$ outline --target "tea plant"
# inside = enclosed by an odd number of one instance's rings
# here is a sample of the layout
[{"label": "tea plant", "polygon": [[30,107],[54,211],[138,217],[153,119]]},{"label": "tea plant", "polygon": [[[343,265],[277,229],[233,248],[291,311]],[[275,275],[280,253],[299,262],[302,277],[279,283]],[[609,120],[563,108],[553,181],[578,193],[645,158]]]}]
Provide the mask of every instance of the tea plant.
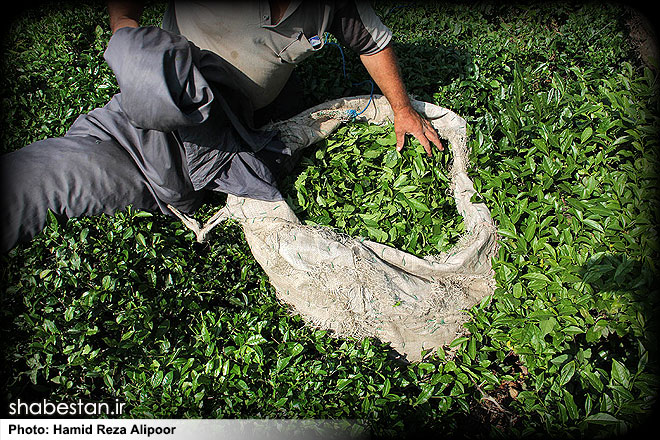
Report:
[{"label": "tea plant", "polygon": [[[306,326],[280,305],[235,224],[221,225],[208,245],[199,246],[181,224],[165,216],[129,210],[111,217],[74,219],[60,225],[53,217],[43,233],[2,258],[2,362],[4,398],[112,401],[117,397],[127,403],[126,417],[288,417],[364,419],[377,436],[468,433],[474,437],[509,436],[584,438],[617,436],[643,427],[655,402],[658,388],[657,317],[658,126],[657,71],[643,65],[629,44],[626,9],[617,4],[377,3],[378,12],[392,31],[407,89],[418,98],[449,108],[467,120],[472,151],[470,175],[499,228],[500,250],[493,263],[497,286],[494,294],[470,310],[469,333],[420,363],[405,366],[389,358],[389,347],[373,340],[340,340]],[[420,159],[412,146],[399,155],[378,144],[392,142],[390,129],[348,125],[302,162],[300,182],[285,191],[307,220],[390,242],[416,253],[440,251],[461,230],[441,175],[451,155]],[[118,88],[101,55],[110,34],[105,10],[97,4],[76,2],[29,9],[11,23],[3,41],[1,67],[2,151],[10,151],[42,137],[62,135],[75,116],[105,103]],[[337,52],[325,49],[298,68],[310,106],[346,94],[365,93],[346,84]],[[364,194],[387,203],[365,210],[352,196],[359,183]],[[356,57],[347,55],[347,70],[355,83],[367,78]],[[163,4],[150,4],[144,23],[157,25]],[[407,200],[416,200],[441,217],[440,229],[421,206]],[[197,216],[209,216],[217,202],[207,204]],[[399,216],[411,218],[401,233]],[[419,227],[416,245],[407,235]],[[371,215],[384,215],[375,224],[365,220]],[[437,179],[433,186],[412,177]],[[398,213],[384,218],[393,205]],[[376,184],[386,175],[390,185]]]}]

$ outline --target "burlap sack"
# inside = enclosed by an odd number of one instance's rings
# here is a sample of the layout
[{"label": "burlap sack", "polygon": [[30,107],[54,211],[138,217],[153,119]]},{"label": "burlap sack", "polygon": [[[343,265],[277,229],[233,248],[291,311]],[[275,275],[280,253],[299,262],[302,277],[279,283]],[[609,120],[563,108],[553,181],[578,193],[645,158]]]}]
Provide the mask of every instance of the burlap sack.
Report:
[{"label": "burlap sack", "polygon": [[[469,319],[465,311],[493,292],[494,284],[491,262],[497,247],[496,230],[489,211],[484,204],[470,202],[475,190],[466,170],[468,155],[465,121],[451,111],[428,103],[412,101],[416,110],[430,120],[441,137],[448,140],[453,154],[453,161],[450,172],[451,188],[458,212],[464,218],[465,232],[459,241],[449,252],[420,258],[397,249],[358,237],[348,237],[329,228],[303,225],[285,202],[266,202],[232,196],[228,197],[226,206],[203,226],[179,212],[181,219],[198,234],[198,240],[204,240],[212,227],[224,219],[233,218],[241,224],[252,253],[267,274],[281,301],[291,306],[308,324],[333,331],[336,336],[374,337],[388,343],[408,361],[420,361],[422,349],[434,349],[447,344],[464,332],[463,324]],[[358,111],[368,104],[369,96],[334,100],[315,107],[290,119],[270,126],[279,130],[282,141],[294,151],[304,148],[326,137],[352,116],[347,111]],[[394,117],[385,97],[378,96],[357,119],[376,124],[390,123]]]}]

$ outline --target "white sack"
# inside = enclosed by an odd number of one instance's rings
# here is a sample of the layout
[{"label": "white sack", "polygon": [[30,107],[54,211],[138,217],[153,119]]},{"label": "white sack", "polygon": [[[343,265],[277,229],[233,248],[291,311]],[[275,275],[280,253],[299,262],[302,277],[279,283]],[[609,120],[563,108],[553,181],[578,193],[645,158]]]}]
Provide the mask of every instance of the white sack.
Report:
[{"label": "white sack", "polygon": [[[465,232],[457,244],[447,252],[421,258],[391,247],[357,237],[350,237],[323,226],[302,225],[286,202],[267,202],[228,195],[226,206],[208,222],[202,232],[194,220],[183,217],[190,227],[197,228],[199,240],[219,221],[225,218],[235,219],[241,224],[251,251],[268,276],[280,300],[289,305],[310,325],[334,331],[337,336],[374,337],[388,343],[409,361],[421,360],[421,350],[442,347],[464,332],[463,324],[469,319],[465,311],[493,292],[494,283],[491,262],[497,247],[496,230],[488,208],[483,204],[469,201],[476,192],[466,172],[468,157],[465,121],[449,110],[428,103],[413,101],[414,108],[431,121],[441,138],[448,139],[452,149],[451,192],[455,199],[458,212],[464,218]],[[359,111],[367,105],[369,96],[332,100],[286,120],[267,127],[280,130],[280,139],[294,151],[304,148],[328,136],[347,120],[347,110]],[[390,123],[393,119],[391,108],[384,97],[378,96],[357,119],[376,124]]]}]

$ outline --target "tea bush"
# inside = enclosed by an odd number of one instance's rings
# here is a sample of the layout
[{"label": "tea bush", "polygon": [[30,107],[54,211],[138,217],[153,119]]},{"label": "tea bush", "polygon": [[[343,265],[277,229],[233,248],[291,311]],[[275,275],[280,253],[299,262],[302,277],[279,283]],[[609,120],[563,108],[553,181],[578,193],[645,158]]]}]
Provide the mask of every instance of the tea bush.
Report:
[{"label": "tea bush", "polygon": [[[180,223],[162,215],[133,211],[57,224],[53,217],[42,234],[3,257],[2,348],[4,398],[112,401],[117,398],[126,402],[126,417],[299,417],[364,419],[379,437],[423,433],[515,436],[610,437],[638,429],[647,421],[657,394],[657,312],[658,128],[657,71],[643,65],[632,48],[625,22],[630,13],[619,4],[377,3],[378,12],[394,33],[404,80],[415,97],[452,109],[468,121],[472,156],[471,177],[499,227],[500,250],[493,262],[497,287],[494,294],[470,310],[469,333],[418,364],[404,365],[391,358],[388,347],[373,340],[343,340],[306,326],[282,307],[248,249],[237,224],[220,225],[209,244],[200,246]],[[96,3],[50,3],[24,12],[12,22],[3,39],[1,68],[2,151],[9,151],[46,136],[60,136],[77,115],[105,103],[118,88],[101,55],[110,34],[104,9]],[[306,176],[286,190],[314,222],[334,200],[339,213],[358,202],[328,184],[348,160],[363,190],[388,167],[333,146],[332,139],[309,157]],[[347,94],[365,93],[343,79],[339,54],[329,47],[298,68],[310,105]],[[364,215],[340,217],[352,231],[383,236],[402,238],[395,216],[385,228],[382,222],[368,223]],[[440,231],[431,214],[430,229],[418,234],[435,247],[451,243],[453,223]],[[425,210],[398,202],[394,190],[402,169],[392,172],[392,186],[381,189],[399,207],[427,223]],[[356,57],[348,55],[346,68],[354,82],[367,78]],[[450,155],[442,153],[422,163],[426,170],[443,169]],[[164,5],[149,5],[144,23],[157,24]],[[415,168],[414,147],[398,158],[405,166]],[[431,209],[433,194],[421,191],[413,198]],[[391,142],[391,134],[381,132],[367,142]],[[209,202],[197,216],[209,216],[218,200]],[[338,136],[366,129],[349,125]],[[404,239],[401,247],[415,248]]]}]

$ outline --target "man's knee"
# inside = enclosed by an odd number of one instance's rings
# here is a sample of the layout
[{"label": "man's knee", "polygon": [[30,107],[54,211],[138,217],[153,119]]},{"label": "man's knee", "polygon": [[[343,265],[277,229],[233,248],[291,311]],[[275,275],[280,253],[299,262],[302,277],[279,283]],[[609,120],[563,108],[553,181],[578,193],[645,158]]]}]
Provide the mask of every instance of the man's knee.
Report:
[{"label": "man's knee", "polygon": [[0,175],[2,191],[0,198],[0,209],[3,213],[0,226],[2,235],[0,247],[4,253],[18,242],[30,239],[42,230],[46,223],[49,210],[64,218],[95,215],[103,213],[111,214],[130,205],[143,209],[155,209],[159,207],[146,181],[128,155],[116,144],[111,141],[100,141],[91,137],[73,136],[40,141],[14,152],[0,156]]}]

